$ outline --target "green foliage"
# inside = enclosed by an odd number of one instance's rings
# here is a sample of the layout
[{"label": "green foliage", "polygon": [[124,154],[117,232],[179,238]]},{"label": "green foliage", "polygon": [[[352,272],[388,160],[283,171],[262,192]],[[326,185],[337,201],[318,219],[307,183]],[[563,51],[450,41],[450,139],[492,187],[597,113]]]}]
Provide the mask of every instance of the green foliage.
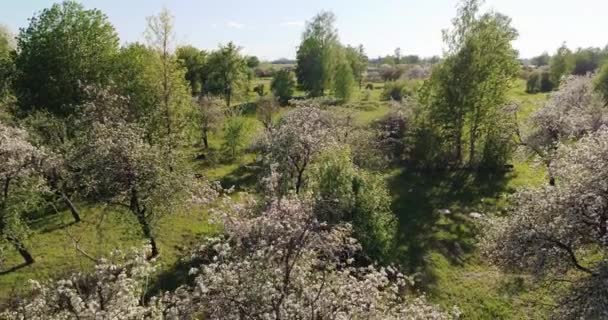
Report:
[{"label": "green foliage", "polygon": [[234,97],[249,91],[247,74],[247,67],[246,62],[240,53],[240,48],[231,42],[224,46],[220,46],[218,50],[214,51],[208,56],[207,63],[204,70],[206,74],[206,80],[203,86],[203,93],[224,97],[227,106],[231,106],[231,99]]},{"label": "green foliage", "polygon": [[461,164],[465,158],[466,143],[468,145],[468,155],[467,160],[470,166],[477,166],[481,160],[480,155],[489,142],[490,129],[503,120],[498,116],[502,107],[507,101],[507,94],[518,72],[517,53],[510,43],[517,37],[517,33],[511,26],[511,20],[506,16],[496,13],[488,13],[477,17],[478,1],[469,0],[463,2],[458,16],[454,21],[453,31],[443,34],[450,50],[442,63],[434,69],[430,79],[426,82],[421,94],[422,101],[429,108],[425,114],[428,118],[428,123],[440,135],[443,146],[429,146],[429,148],[446,149],[450,153],[451,162]]},{"label": "green foliage", "polygon": [[366,253],[377,259],[387,259],[395,230],[395,219],[390,207],[391,198],[384,180],[376,174],[372,174],[357,168],[353,163],[350,151],[346,146],[325,151],[315,158],[314,163],[308,173],[308,188],[315,198],[316,206],[315,210],[321,219],[332,224],[345,221],[353,224],[354,234],[361,243]]},{"label": "green foliage", "polygon": [[233,116],[228,117],[224,124],[223,129],[223,137],[224,139],[223,148],[229,158],[229,159],[233,160],[237,158],[238,153],[243,146],[245,142],[244,137],[246,130],[246,123],[242,117],[235,115],[231,115]]},{"label": "green foliage", "polygon": [[384,100],[392,100],[401,102],[404,98],[413,96],[416,90],[412,82],[404,81],[389,81],[384,84],[383,90],[380,97]]},{"label": "green foliage", "polygon": [[335,97],[343,102],[347,102],[351,100],[354,93],[355,85],[355,79],[353,75],[353,72],[349,63],[342,61],[337,65],[334,81],[334,93]]},{"label": "green foliage", "polygon": [[548,66],[550,62],[551,58],[551,56],[546,52],[544,52],[544,53],[531,59],[531,63],[537,67],[539,67]]},{"label": "green foliage", "polygon": [[605,104],[608,105],[608,64],[605,64],[601,69],[596,79],[595,87],[596,89],[601,95],[603,99]]},{"label": "green foliage", "polygon": [[271,89],[274,95],[282,105],[286,105],[293,95],[294,93],[296,83],[295,82],[295,78],[293,72],[285,69],[281,69],[275,73],[271,83]]},{"label": "green foliage", "polygon": [[103,13],[98,10],[87,10],[79,3],[72,1],[66,1],[60,4],[55,4],[31,19],[28,28],[22,30],[18,38],[19,53],[15,62],[18,72],[16,83],[16,91],[19,97],[23,111],[42,109],[61,116],[67,116],[85,99],[83,89],[87,85],[103,85],[109,83],[114,66],[114,59],[118,51],[119,40],[113,27]]},{"label": "green foliage", "polygon": [[334,26],[335,20],[335,15],[330,12],[321,12],[314,17],[312,21],[308,22],[302,37],[302,42],[297,51],[297,61],[296,74],[299,84],[303,90],[308,92],[311,96],[315,97],[323,95],[325,91],[331,87],[334,71],[336,59],[335,55],[338,45],[337,32]]},{"label": "green foliage", "polygon": [[526,92],[532,94],[541,92],[545,93],[550,92],[554,89],[555,85],[551,80],[551,75],[548,70],[542,70],[536,71],[531,73],[527,79],[526,88]]},{"label": "green foliage", "polygon": [[573,71],[574,67],[574,63],[572,53],[564,43],[557,51],[557,52],[551,59],[550,64],[550,68],[551,80],[557,87],[561,82],[564,76],[569,75]]},{"label": "green foliage", "polygon": [[368,59],[365,53],[363,45],[359,45],[358,47],[347,46],[344,50],[346,58],[349,62],[356,82],[361,90],[362,84],[365,72],[366,72]]},{"label": "green foliage", "polygon": [[177,58],[186,70],[185,78],[189,82],[193,97],[201,93],[204,79],[204,69],[206,61],[206,52],[198,49],[192,46],[183,46],[176,49]]}]

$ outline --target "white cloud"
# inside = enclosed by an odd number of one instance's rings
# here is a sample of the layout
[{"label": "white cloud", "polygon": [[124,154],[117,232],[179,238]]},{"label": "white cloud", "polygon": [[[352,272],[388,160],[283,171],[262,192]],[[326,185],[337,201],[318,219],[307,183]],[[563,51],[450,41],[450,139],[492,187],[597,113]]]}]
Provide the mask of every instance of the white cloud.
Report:
[{"label": "white cloud", "polygon": [[228,21],[225,25],[231,28],[237,29],[241,29],[245,27],[245,25],[234,21]]},{"label": "white cloud", "polygon": [[304,26],[304,22],[302,21],[287,21],[280,23],[281,26],[292,27],[302,27]]}]

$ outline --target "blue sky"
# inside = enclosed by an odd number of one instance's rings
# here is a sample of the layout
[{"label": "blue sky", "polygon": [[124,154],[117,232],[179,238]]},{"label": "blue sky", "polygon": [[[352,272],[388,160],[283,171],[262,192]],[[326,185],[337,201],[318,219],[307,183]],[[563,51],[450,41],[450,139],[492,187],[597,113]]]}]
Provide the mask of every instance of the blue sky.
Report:
[{"label": "blue sky", "polygon": [[[81,0],[85,7],[101,9],[114,25],[123,43],[143,40],[145,17],[155,14],[164,6],[172,12],[176,19],[177,40],[179,44],[191,44],[204,49],[211,49],[222,43],[233,41],[243,47],[244,53],[256,55],[264,59],[273,59],[282,57],[293,58],[305,22],[321,10],[330,10],[335,13],[341,41],[346,44],[363,44],[370,58],[392,53],[396,47],[400,47],[403,54],[433,55],[442,53],[441,29],[448,27],[455,12],[456,0],[248,0]],[[521,35],[514,45],[524,57],[530,57],[546,51],[552,52],[565,41],[570,47],[605,46],[608,42],[608,20],[604,17],[608,10],[608,0],[487,0],[485,7],[509,15]],[[2,7],[0,11],[0,24],[6,25],[15,32],[21,27],[27,26],[27,18],[56,1],[47,0],[0,0]]]}]

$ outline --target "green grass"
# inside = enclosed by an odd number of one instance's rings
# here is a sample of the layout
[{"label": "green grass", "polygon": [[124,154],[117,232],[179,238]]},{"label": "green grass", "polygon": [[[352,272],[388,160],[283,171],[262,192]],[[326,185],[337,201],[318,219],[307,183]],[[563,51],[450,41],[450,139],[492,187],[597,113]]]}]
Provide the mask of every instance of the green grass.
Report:
[{"label": "green grass", "polygon": [[[145,242],[137,223],[131,214],[105,209],[99,206],[81,207],[83,221],[76,224],[72,223],[71,216],[67,211],[45,217],[32,223],[32,234],[27,243],[35,260],[34,264],[0,275],[0,299],[9,297],[15,292],[23,292],[28,289],[27,284],[28,279],[41,280],[60,277],[69,273],[91,270],[93,263],[76,249],[74,245],[77,241],[80,249],[97,258],[108,256],[110,252],[117,249],[126,250],[142,246]],[[163,216],[155,223],[154,228],[161,254],[159,260],[162,270],[170,268],[179,258],[187,253],[191,244],[201,237],[215,232],[217,228],[208,222],[207,214],[200,209]],[[4,267],[8,268],[19,266],[22,262],[21,257],[12,250],[8,250]]]}]

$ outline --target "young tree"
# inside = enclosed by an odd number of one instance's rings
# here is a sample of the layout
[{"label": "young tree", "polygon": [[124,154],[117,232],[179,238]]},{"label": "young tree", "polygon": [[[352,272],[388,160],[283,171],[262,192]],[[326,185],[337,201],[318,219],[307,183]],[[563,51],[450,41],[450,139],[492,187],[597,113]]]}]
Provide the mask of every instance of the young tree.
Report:
[{"label": "young tree", "polygon": [[87,10],[80,4],[74,1],[65,1],[60,4],[56,4],[30,19],[30,26],[21,31],[18,37],[18,55],[16,59],[17,76],[15,88],[23,111],[28,112],[34,110],[47,110],[51,113],[65,117],[74,111],[75,106],[81,105],[84,100],[83,88],[87,85],[103,85],[108,84],[113,73],[114,59],[118,52],[119,40],[113,27],[105,15],[98,10]]},{"label": "young tree", "polygon": [[337,121],[332,114],[314,107],[298,107],[283,116],[273,130],[267,131],[262,149],[269,165],[277,165],[276,169],[281,177],[279,192],[286,193],[293,189],[297,194],[304,188],[306,180],[305,173],[316,156],[324,149],[335,144],[338,137]]},{"label": "young tree", "polygon": [[240,53],[241,49],[231,42],[225,46],[221,46],[218,50],[214,51],[209,55],[205,71],[207,74],[207,82],[204,86],[204,92],[210,94],[224,97],[227,106],[230,107],[232,98],[244,91],[249,90],[248,83],[246,62]]},{"label": "young tree", "polygon": [[12,127],[0,122],[0,161],[2,165],[0,169],[1,196],[0,201],[0,242],[6,242],[15,248],[23,258],[26,264],[32,264],[34,259],[24,243],[28,230],[27,224],[23,218],[23,214],[38,207],[42,200],[42,195],[46,190],[43,179],[40,173],[43,169],[44,161],[47,156],[45,152],[31,144],[26,131]]},{"label": "young tree", "polygon": [[269,96],[267,97],[260,97],[256,104],[256,111],[257,119],[261,122],[264,127],[264,129],[268,131],[272,130],[273,124],[273,116],[279,110],[277,99],[273,96]]},{"label": "young tree", "polygon": [[368,58],[365,54],[365,51],[363,45],[359,45],[357,48],[349,46],[346,49],[346,54],[347,58],[350,63],[353,73],[355,80],[361,90],[365,72],[366,73],[367,68]]},{"label": "young tree", "polygon": [[429,121],[436,125],[455,163],[463,162],[466,142],[468,142],[468,166],[476,166],[482,161],[480,155],[485,153],[494,137],[490,136],[491,129],[505,119],[500,111],[507,101],[507,93],[518,72],[517,52],[513,48],[511,44],[518,34],[510,25],[511,21],[508,17],[497,13],[487,13],[481,16],[477,14],[480,4],[479,0],[464,0],[459,8],[458,15],[453,21],[453,30],[444,32],[444,38],[448,48],[448,53],[442,64],[434,70],[422,93],[423,100],[429,107]]},{"label": "young tree", "polygon": [[221,123],[224,118],[224,111],[222,105],[221,100],[213,97],[205,96],[200,96],[197,101],[199,108],[198,108],[200,119],[200,128],[202,140],[202,143],[205,149],[209,149],[209,141],[208,143],[209,134],[219,129]]},{"label": "young tree", "polygon": [[181,135],[184,124],[184,117],[191,105],[191,95],[185,80],[185,70],[180,65],[174,53],[174,41],[175,36],[174,29],[174,18],[165,7],[157,16],[152,16],[147,18],[147,26],[146,35],[149,45],[155,52],[157,57],[155,66],[158,77],[154,80],[159,81],[158,90],[160,106],[158,119],[164,130],[160,136],[164,141],[165,152],[171,154],[177,146],[178,137]]},{"label": "young tree", "polygon": [[271,84],[271,89],[273,94],[278,100],[282,105],[286,105],[293,95],[296,83],[295,82],[295,78],[293,72],[285,69],[282,69],[275,72]]},{"label": "young tree", "polygon": [[556,292],[559,297],[554,317],[558,319],[600,319],[608,316],[608,293],[604,285],[608,279],[608,267],[606,242],[608,230],[606,179],[608,179],[608,132],[604,129],[581,139],[578,143],[560,145],[557,157],[552,166],[559,183],[555,186],[547,186],[540,188],[528,188],[515,195],[513,212],[505,217],[494,219],[486,235],[483,248],[486,255],[495,263],[511,272],[522,271],[532,274],[537,278],[550,280],[561,279],[559,283],[567,288],[558,287]]},{"label": "young tree", "polygon": [[228,117],[224,123],[223,128],[223,136],[224,140],[223,145],[224,150],[226,151],[231,160],[236,159],[237,154],[244,143],[245,134],[246,126],[244,119],[237,114],[233,114]]},{"label": "young tree", "polygon": [[330,12],[321,12],[314,17],[313,20],[308,22],[305,30],[302,36],[302,42],[298,49],[296,73],[299,85],[313,97],[322,96],[326,90],[331,87],[334,71],[336,59],[335,55],[338,45],[337,31],[334,26],[335,20],[335,15]]},{"label": "young tree", "polygon": [[557,50],[555,55],[551,58],[549,67],[550,67],[551,80],[558,88],[564,76],[570,75],[574,67],[574,62],[572,57],[572,53],[565,43]]},{"label": "young tree", "polygon": [[355,79],[350,64],[347,62],[343,61],[338,63],[334,80],[333,88],[335,97],[343,102],[347,102],[351,100],[354,92],[355,83]]}]

